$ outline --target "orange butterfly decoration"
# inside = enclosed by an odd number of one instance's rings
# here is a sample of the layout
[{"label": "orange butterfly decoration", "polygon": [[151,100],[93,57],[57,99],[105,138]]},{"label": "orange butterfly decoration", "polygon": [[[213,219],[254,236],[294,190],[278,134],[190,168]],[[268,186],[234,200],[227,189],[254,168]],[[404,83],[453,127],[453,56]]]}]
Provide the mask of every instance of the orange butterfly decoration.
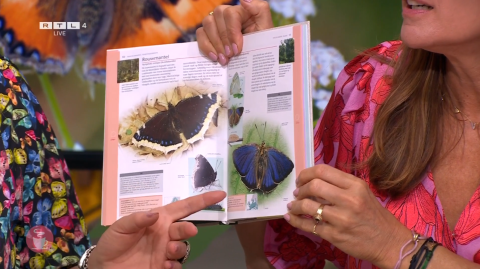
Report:
[{"label": "orange butterfly decoration", "polygon": [[[203,19],[218,5],[236,4],[239,0],[0,0],[0,44],[6,57],[15,62],[32,67],[38,72],[66,74],[71,68],[76,58],[83,58],[83,70],[85,78],[90,81],[105,82],[106,50],[110,49],[165,44],[190,41],[194,41],[196,29],[200,26]],[[66,36],[54,36],[54,30],[40,29],[40,22],[80,22],[80,30],[66,29]]]}]

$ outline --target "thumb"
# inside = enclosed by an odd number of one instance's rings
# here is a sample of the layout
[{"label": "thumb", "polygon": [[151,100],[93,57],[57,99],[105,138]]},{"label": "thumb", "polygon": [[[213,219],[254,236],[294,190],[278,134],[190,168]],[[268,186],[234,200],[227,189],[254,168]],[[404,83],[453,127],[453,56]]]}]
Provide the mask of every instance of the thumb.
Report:
[{"label": "thumb", "polygon": [[131,214],[120,219],[113,224],[110,228],[115,232],[122,234],[131,234],[136,233],[147,227],[151,226],[157,221],[159,217],[159,213],[157,212],[147,211],[149,212],[139,212]]},{"label": "thumb", "polygon": [[240,0],[240,5],[246,10],[248,14],[248,18],[253,19],[256,25],[256,31],[268,29],[273,27],[273,20],[272,22],[270,7],[268,2],[264,0]]},{"label": "thumb", "polygon": [[243,47],[243,34],[245,34],[257,31],[268,29],[273,27],[273,21],[272,21],[270,8],[268,2],[261,0],[240,0],[240,5],[235,6],[226,10],[229,13],[224,17],[226,25],[228,38],[231,42],[237,46],[239,51],[242,51]]}]

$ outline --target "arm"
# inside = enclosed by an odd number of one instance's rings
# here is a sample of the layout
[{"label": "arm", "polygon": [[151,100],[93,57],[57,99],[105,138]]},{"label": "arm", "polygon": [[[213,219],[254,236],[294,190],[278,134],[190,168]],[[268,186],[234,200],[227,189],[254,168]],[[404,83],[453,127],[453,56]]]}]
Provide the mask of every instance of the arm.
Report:
[{"label": "arm", "polygon": [[[433,255],[426,269],[431,269],[436,268],[441,269],[454,268],[475,269],[479,269],[480,265],[464,258],[452,252],[448,249],[440,245],[435,249]],[[394,268],[399,258],[400,251],[404,243],[412,239],[412,234],[404,225],[401,231],[402,235],[399,240],[391,240],[391,247],[384,248],[390,250],[386,257],[381,261],[374,263],[381,268]],[[421,239],[418,243],[417,249],[403,259],[400,268],[403,269],[408,269],[412,258],[418,251],[425,241]],[[404,253],[413,248],[413,242],[405,248]]]},{"label": "arm", "polygon": [[[90,245],[87,235],[85,222],[77,198],[66,162],[57,146],[55,135],[37,99],[26,82],[20,74],[17,68],[7,60],[0,56],[0,70],[1,76],[0,90],[2,123],[0,127],[1,138],[0,147],[0,158],[2,162],[0,174],[3,180],[3,194],[7,197],[2,197],[1,201],[5,206],[0,218],[4,238],[10,235],[10,240],[0,247],[5,249],[5,253],[16,253],[22,268],[26,264],[36,264],[36,268],[42,268],[47,265],[61,266],[66,267],[75,265],[79,258]],[[29,236],[38,235],[40,239],[43,233],[50,242],[48,255],[38,255],[40,246],[29,240]],[[2,268],[16,261],[4,258]],[[11,224],[5,229],[7,219]],[[37,229],[31,229],[37,225]]]},{"label": "arm", "polygon": [[267,221],[261,221],[255,222],[242,224],[238,224],[236,227],[237,234],[240,242],[244,251],[247,268],[248,269],[274,268],[270,263],[266,257],[264,253],[264,240],[265,232]]}]

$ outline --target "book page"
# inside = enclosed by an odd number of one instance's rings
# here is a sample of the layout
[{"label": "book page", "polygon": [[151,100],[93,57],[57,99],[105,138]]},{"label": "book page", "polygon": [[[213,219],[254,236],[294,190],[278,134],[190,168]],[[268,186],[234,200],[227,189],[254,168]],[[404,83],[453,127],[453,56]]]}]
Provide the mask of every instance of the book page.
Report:
[{"label": "book page", "polygon": [[[227,90],[227,69],[200,54],[196,42],[169,45],[142,47],[108,51],[107,62],[106,122],[105,131],[104,212],[109,216],[101,219],[106,226],[117,219],[134,212],[147,210],[206,192],[216,190],[226,190],[227,156],[227,110],[224,104],[228,101]],[[221,221],[226,220],[226,200],[186,218],[190,220]]]},{"label": "book page", "polygon": [[228,140],[229,146],[228,187],[228,210],[229,220],[282,216],[287,212],[286,204],[294,199],[293,194],[297,174],[312,163],[309,139],[311,116],[310,104],[309,43],[309,35],[308,22],[274,29],[244,36],[244,49],[241,54],[231,60],[228,66]]}]

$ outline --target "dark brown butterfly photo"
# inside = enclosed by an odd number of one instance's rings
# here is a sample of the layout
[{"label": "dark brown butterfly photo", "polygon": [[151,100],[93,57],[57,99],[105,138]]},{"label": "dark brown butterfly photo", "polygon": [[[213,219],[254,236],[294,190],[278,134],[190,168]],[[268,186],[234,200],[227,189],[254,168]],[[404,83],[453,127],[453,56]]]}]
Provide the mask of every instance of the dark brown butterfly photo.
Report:
[{"label": "dark brown butterfly photo", "polygon": [[228,109],[228,117],[230,129],[238,125],[240,121],[244,111],[244,107],[236,107],[234,104],[232,107]]}]

